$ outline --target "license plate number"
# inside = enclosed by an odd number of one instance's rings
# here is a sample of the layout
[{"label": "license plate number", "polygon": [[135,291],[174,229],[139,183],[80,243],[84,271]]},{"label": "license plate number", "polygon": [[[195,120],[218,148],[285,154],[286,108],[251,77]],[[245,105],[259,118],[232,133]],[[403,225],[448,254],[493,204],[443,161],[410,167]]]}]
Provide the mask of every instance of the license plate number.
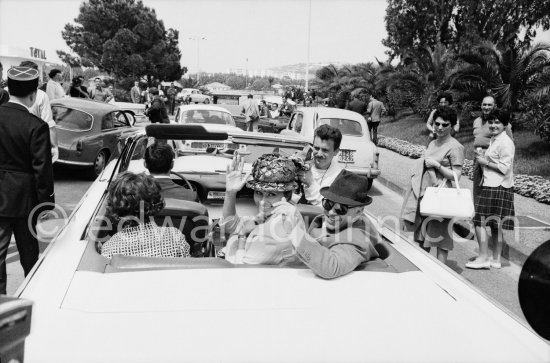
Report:
[{"label": "license plate number", "polygon": [[215,148],[222,149],[225,147],[223,143],[192,143],[191,146],[193,148]]},{"label": "license plate number", "polygon": [[340,150],[339,155],[339,162],[346,163],[354,163],[354,156],[355,150]]},{"label": "license plate number", "polygon": [[210,199],[225,199],[225,192],[219,191],[209,191],[207,195],[207,198]]}]

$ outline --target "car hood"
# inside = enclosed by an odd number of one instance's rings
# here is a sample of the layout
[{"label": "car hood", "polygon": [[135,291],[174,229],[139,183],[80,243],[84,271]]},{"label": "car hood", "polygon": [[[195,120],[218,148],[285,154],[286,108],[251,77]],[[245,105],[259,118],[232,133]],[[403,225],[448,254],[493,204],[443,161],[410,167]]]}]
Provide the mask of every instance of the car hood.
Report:
[{"label": "car hood", "polygon": [[[158,362],[266,361],[270,362],[289,361],[332,362],[336,361],[411,362],[479,361],[492,362],[543,361],[550,356],[537,356],[527,349],[522,349],[523,342],[510,334],[501,333],[498,322],[450,295],[419,271],[403,273],[357,272],[336,280],[325,280],[315,277],[309,269],[236,268],[106,273],[76,271],[61,307],[53,314],[33,313],[33,330],[26,343],[26,362],[98,362],[103,361]],[[62,327],[52,334],[52,326]],[[427,340],[433,349],[426,349]],[[99,336],[102,343],[96,344]]]},{"label": "car hood", "polygon": [[196,123],[185,123],[185,125],[197,125],[202,126],[204,127],[206,131],[213,132],[238,132],[242,130],[238,128],[239,127],[228,125],[222,124],[218,124]]}]

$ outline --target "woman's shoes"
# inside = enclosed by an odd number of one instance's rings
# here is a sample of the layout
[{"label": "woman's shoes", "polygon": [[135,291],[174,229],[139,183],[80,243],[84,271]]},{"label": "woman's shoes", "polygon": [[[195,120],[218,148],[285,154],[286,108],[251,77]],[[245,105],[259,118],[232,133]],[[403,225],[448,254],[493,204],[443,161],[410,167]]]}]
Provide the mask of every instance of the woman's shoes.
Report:
[{"label": "woman's shoes", "polygon": [[491,261],[488,260],[484,261],[473,260],[465,264],[466,267],[472,269],[489,269],[491,266]]}]

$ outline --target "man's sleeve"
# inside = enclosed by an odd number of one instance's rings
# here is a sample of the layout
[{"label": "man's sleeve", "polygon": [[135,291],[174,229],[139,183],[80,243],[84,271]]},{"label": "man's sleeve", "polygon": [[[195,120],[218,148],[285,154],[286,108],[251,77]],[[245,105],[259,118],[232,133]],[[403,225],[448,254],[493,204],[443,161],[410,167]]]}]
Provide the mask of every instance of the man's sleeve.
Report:
[{"label": "man's sleeve", "polygon": [[369,103],[367,107],[367,114],[373,113],[372,112],[373,105],[372,101],[370,102]]},{"label": "man's sleeve", "polygon": [[[39,204],[48,202],[53,203],[55,202],[54,193],[54,187],[52,163],[50,136],[48,125],[43,122],[31,135],[31,143],[30,143],[32,159],[32,166],[35,178],[35,186]],[[44,208],[48,210],[52,208]]]},{"label": "man's sleeve", "polygon": [[317,275],[325,279],[331,279],[339,277],[349,273],[366,260],[355,245],[343,243],[334,245],[330,248],[325,247],[316,241],[310,235],[306,234],[296,249],[296,253],[301,260]]},{"label": "man's sleeve", "polygon": [[53,120],[53,117],[51,107],[48,96],[46,94],[43,99],[43,101],[41,105],[39,105],[40,109],[40,116],[42,120],[49,124],[51,126],[55,126],[55,123],[52,124]]}]

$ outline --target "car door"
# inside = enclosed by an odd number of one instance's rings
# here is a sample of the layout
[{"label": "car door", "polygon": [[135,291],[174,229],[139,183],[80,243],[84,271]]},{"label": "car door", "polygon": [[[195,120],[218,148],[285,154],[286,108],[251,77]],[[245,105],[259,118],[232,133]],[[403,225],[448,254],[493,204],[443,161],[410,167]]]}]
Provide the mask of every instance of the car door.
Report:
[{"label": "car door", "polygon": [[104,115],[101,122],[101,137],[103,141],[103,147],[108,148],[112,156],[119,154],[120,150],[119,145],[121,141],[125,140],[131,128],[130,116],[123,111],[113,111]]}]

